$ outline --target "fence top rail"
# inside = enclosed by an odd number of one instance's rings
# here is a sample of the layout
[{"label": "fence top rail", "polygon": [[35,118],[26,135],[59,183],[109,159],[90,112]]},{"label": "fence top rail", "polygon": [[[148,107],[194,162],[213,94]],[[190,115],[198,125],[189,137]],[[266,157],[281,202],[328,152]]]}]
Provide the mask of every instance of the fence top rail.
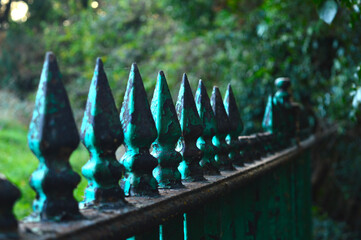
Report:
[{"label": "fence top rail", "polygon": [[131,197],[127,198],[129,205],[123,208],[115,209],[111,207],[102,209],[94,208],[82,209],[81,213],[86,217],[81,220],[65,222],[52,222],[48,221],[38,222],[20,222],[20,239],[106,239],[107,237],[116,236],[120,239],[133,236],[133,235],[151,228],[166,221],[171,217],[191,210],[215,197],[234,190],[284,163],[290,161],[302,153],[307,149],[317,146],[317,143],[336,133],[338,127],[334,126],[325,130],[317,132],[306,139],[293,146],[256,161],[243,167],[236,167],[236,171],[230,171],[222,172],[223,175],[207,176],[207,181],[199,182],[184,182],[185,188],[179,189],[159,189],[160,197]]}]

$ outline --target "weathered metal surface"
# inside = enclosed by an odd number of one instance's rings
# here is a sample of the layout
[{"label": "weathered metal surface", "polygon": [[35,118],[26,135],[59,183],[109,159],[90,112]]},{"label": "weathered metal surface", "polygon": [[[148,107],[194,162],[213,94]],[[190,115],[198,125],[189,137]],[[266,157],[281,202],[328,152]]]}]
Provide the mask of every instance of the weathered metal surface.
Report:
[{"label": "weathered metal surface", "polygon": [[36,97],[35,107],[29,129],[28,138],[29,147],[34,154],[39,160],[40,164],[31,177],[30,184],[37,194],[33,204],[34,213],[41,219],[52,220],[58,221],[79,218],[80,215],[77,202],[73,196],[73,191],[80,181],[80,177],[77,173],[73,171],[69,163],[69,157],[79,143],[79,136],[67,95],[65,89],[61,80],[61,76],[56,59],[53,53],[47,52]]},{"label": "weathered metal surface", "polygon": [[[245,218],[246,214],[250,208],[249,207],[250,196],[255,189],[254,184],[256,181],[267,173],[277,172],[280,167],[284,164],[291,163],[299,156],[311,147],[316,146],[317,142],[328,137],[336,132],[336,128],[332,128],[319,135],[315,135],[300,143],[300,145],[289,148],[242,168],[238,168],[237,171],[228,171],[218,176],[208,176],[208,182],[185,182],[186,188],[174,190],[160,190],[161,194],[159,198],[138,197],[126,199],[135,207],[123,208],[119,210],[115,209],[111,211],[101,211],[94,209],[81,210],[88,220],[74,221],[67,224],[45,223],[21,223],[20,226],[23,239],[123,239],[142,233],[146,234],[150,230],[167,221],[169,216],[191,212],[195,212],[194,209],[200,209],[208,202],[222,195],[233,194],[240,191],[242,202],[237,206],[241,207],[242,218],[236,221],[237,226],[242,223],[246,224],[245,234],[248,234],[248,223]],[[287,228],[291,228],[292,224],[291,218],[285,218],[288,223]],[[242,234],[243,230],[236,227],[236,233]],[[254,239],[247,236],[240,239]],[[280,231],[285,231],[285,228],[279,228]],[[266,198],[265,202],[269,202]]]},{"label": "weathered metal surface", "polygon": [[120,161],[124,166],[126,170],[126,173],[124,181],[124,191],[126,196],[154,196],[158,195],[158,184],[152,173],[153,169],[157,166],[157,159],[152,156],[149,152],[150,145],[152,144],[157,137],[157,130],[152,116],[141,76],[137,66],[134,62],[132,65],[125,95],[121,110],[120,117],[124,133],[124,141],[127,149]]},{"label": "weathered metal surface", "polygon": [[200,118],[202,122],[203,130],[203,134],[198,138],[197,143],[197,147],[203,152],[203,156],[199,164],[202,166],[205,175],[220,175],[218,163],[215,160],[215,156],[218,151],[218,149],[212,142],[213,137],[215,136],[217,124],[215,118],[205,86],[200,79],[198,86],[195,96],[195,101],[198,113]]},{"label": "weathered metal surface", "polygon": [[213,143],[219,150],[216,155],[215,158],[220,167],[221,170],[233,170],[235,169],[232,164],[231,160],[228,155],[229,151],[229,147],[225,140],[230,131],[230,124],[222,99],[220,92],[218,87],[214,87],[212,92],[211,101],[211,105],[215,116],[216,122],[216,134],[213,139]]},{"label": "weathered metal surface", "polygon": [[18,238],[18,223],[13,213],[13,207],[16,201],[20,198],[21,194],[18,188],[9,181],[7,180],[5,176],[0,173],[0,239],[14,239]]},{"label": "weathered metal surface", "polygon": [[115,151],[123,143],[123,136],[122,127],[118,115],[118,113],[110,87],[105,73],[103,67],[103,63],[99,57],[97,60],[93,78],[90,86],[86,108],[83,119],[80,134],[82,143],[88,150],[90,154],[90,160],[82,167],[82,173],[88,181],[88,185],[85,191],[85,195],[84,202],[86,206],[96,205],[108,203],[118,203],[116,207],[125,203],[123,191],[119,185],[119,181],[122,176],[124,167],[115,159]]},{"label": "weathered metal surface", "polygon": [[240,148],[238,138],[241,134],[243,130],[243,124],[237,104],[234,96],[232,88],[230,84],[228,85],[224,100],[224,104],[229,120],[230,127],[226,140],[229,146],[229,157],[233,165],[240,166],[244,166],[244,161],[240,153]]},{"label": "weathered metal surface", "polygon": [[180,139],[178,142],[178,148],[182,155],[182,161],[178,168],[182,176],[182,179],[186,181],[204,181],[203,170],[200,164],[201,159],[203,154],[201,150],[197,148],[196,144],[197,140],[202,134],[203,130],[202,123],[197,111],[193,96],[188,80],[187,75],[183,74],[182,82],[180,88],[177,101],[176,106],[177,113],[181,128],[181,132],[182,134]]},{"label": "weathered metal surface", "polygon": [[175,149],[176,144],[181,135],[181,129],[178,121],[176,112],[164,73],[160,71],[157,78],[157,83],[155,88],[151,105],[151,109],[157,130],[158,137],[153,144],[153,148],[152,155],[158,159],[158,166],[153,171],[153,175],[157,180],[160,188],[176,188],[183,187],[181,180],[181,175],[178,169],[178,165],[182,160],[182,156]]}]

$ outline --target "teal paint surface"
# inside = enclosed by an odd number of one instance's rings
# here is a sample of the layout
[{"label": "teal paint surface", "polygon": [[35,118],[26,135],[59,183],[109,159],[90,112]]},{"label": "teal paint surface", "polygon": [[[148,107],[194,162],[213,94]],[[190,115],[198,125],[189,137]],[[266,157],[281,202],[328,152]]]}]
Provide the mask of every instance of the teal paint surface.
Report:
[{"label": "teal paint surface", "polygon": [[181,128],[181,137],[178,143],[177,149],[181,152],[182,156],[182,161],[179,166],[178,169],[180,172],[183,180],[188,181],[205,181],[203,170],[200,164],[203,154],[201,150],[196,146],[197,140],[202,134],[203,130],[202,123],[197,111],[193,96],[188,80],[187,75],[184,73],[177,100],[176,107],[178,118]]},{"label": "teal paint surface", "polygon": [[218,163],[215,160],[215,156],[218,151],[217,147],[213,145],[212,140],[215,135],[216,131],[216,122],[215,118],[205,86],[200,79],[198,86],[195,96],[195,101],[198,113],[202,123],[203,129],[203,134],[198,138],[197,143],[197,147],[203,152],[203,156],[199,164],[202,166],[205,175],[220,175]]},{"label": "teal paint surface", "polygon": [[231,195],[232,206],[233,210],[235,237],[234,239],[242,239],[245,237],[246,233],[246,219],[245,215],[246,209],[247,206],[245,204],[247,196],[246,192],[245,192],[244,188],[240,188]]},{"label": "teal paint surface", "polygon": [[55,56],[51,52],[47,52],[36,97],[35,107],[32,119],[30,123],[28,137],[29,148],[39,160],[39,166],[31,176],[30,183],[31,186],[37,194],[33,204],[33,209],[35,213],[40,219],[52,220],[56,221],[79,218],[80,216],[77,202],[73,196],[73,191],[80,181],[80,177],[77,173],[73,171],[69,163],[69,157],[79,144],[79,136],[66,91],[61,80],[61,76]]},{"label": "teal paint surface", "polygon": [[158,159],[158,166],[153,171],[154,176],[158,182],[160,188],[176,188],[183,187],[181,180],[181,175],[178,169],[178,165],[182,160],[182,156],[175,149],[176,144],[181,135],[181,129],[178,121],[176,112],[164,73],[160,71],[157,78],[157,83],[155,88],[151,105],[151,109],[157,132],[157,138],[153,144],[153,148],[152,155]]},{"label": "teal paint surface", "polygon": [[165,223],[161,225],[160,226],[160,235],[159,240],[166,240],[170,239],[175,240],[184,240],[184,224],[183,226],[184,221],[183,214],[182,215],[176,216],[175,216],[170,219]]},{"label": "teal paint surface", "polygon": [[205,239],[220,239],[221,237],[221,211],[222,203],[220,198],[216,198],[218,199],[214,199],[210,200],[207,204],[204,204],[204,220],[205,218],[204,225]]},{"label": "teal paint surface", "polygon": [[88,150],[90,154],[90,160],[82,167],[82,173],[88,181],[88,185],[85,191],[84,203],[88,205],[104,203],[125,203],[123,190],[119,187],[119,181],[122,177],[123,167],[115,158],[115,151],[123,143],[123,136],[122,127],[118,115],[118,113],[110,87],[105,73],[103,67],[103,63],[99,57],[97,60],[93,78],[90,86],[86,108],[83,119],[80,133],[82,142]]},{"label": "teal paint surface", "polygon": [[120,161],[123,165],[125,167],[126,173],[124,181],[124,191],[126,196],[153,196],[158,195],[158,184],[152,173],[153,169],[157,166],[157,159],[152,156],[149,152],[150,145],[152,144],[157,137],[157,130],[152,116],[141,76],[138,69],[137,64],[132,64],[126,91],[120,114],[120,118],[124,133],[124,141],[127,149]]},{"label": "teal paint surface", "polygon": [[244,166],[244,161],[240,153],[241,150],[238,138],[241,134],[243,130],[243,124],[237,104],[234,96],[232,88],[230,84],[228,85],[224,100],[224,104],[229,120],[229,125],[230,125],[228,134],[226,138],[227,143],[229,146],[229,157],[233,165],[240,166],[240,167]]},{"label": "teal paint surface", "polygon": [[215,157],[215,159],[219,166],[221,170],[235,170],[232,164],[231,160],[228,155],[230,151],[229,147],[225,140],[230,131],[230,124],[222,99],[220,92],[218,87],[214,87],[212,92],[211,101],[211,105],[215,116],[216,122],[216,133],[212,140],[214,145],[219,149]]},{"label": "teal paint surface", "polygon": [[220,222],[221,228],[220,239],[226,239],[224,240],[232,239],[236,239],[235,220],[235,207],[233,203],[234,194],[230,194],[221,197],[220,212],[220,218],[221,224]]}]

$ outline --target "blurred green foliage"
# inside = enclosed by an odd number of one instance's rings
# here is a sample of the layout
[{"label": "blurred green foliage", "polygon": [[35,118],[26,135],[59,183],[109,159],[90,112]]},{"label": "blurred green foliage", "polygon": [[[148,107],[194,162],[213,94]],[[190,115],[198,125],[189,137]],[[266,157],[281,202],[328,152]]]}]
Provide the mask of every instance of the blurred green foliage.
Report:
[{"label": "blurred green foliage", "polygon": [[146,88],[150,97],[154,87],[157,71],[164,69],[175,99],[182,72],[187,72],[194,89],[199,78],[204,80],[208,88],[215,84],[220,85],[222,90],[229,81],[233,84],[242,111],[247,133],[259,129],[266,98],[274,89],[273,82],[276,77],[289,76],[292,80],[296,100],[309,101],[313,103],[320,115],[345,120],[357,114],[351,107],[352,98],[350,94],[360,82],[355,73],[360,61],[360,32],[354,30],[360,27],[360,16],[355,17],[355,6],[351,0],[338,3],[335,16],[330,25],[320,19],[319,13],[326,1],[312,0],[303,1],[259,0],[255,1],[233,0],[200,0],[190,1],[162,0],[158,1],[136,0],[118,1],[114,0],[100,1],[97,8],[86,7],[79,1],[44,0],[29,3],[30,18],[23,24],[11,22],[1,43],[0,62],[0,85],[19,92],[23,96],[33,92],[38,82],[44,52],[49,49],[56,54],[75,109],[83,109],[96,57],[102,57],[118,106],[121,103],[131,62],[137,62],[145,82]]},{"label": "blurred green foliage", "polygon": [[[119,109],[124,93],[131,63],[137,61],[150,99],[156,82],[157,71],[164,70],[174,99],[176,99],[182,73],[186,71],[194,91],[199,78],[203,79],[209,91],[213,85],[219,85],[223,93],[230,81],[237,98],[245,125],[245,133],[259,131],[267,96],[274,91],[274,79],[283,76],[291,77],[295,100],[313,105],[319,116],[335,120],[343,127],[354,127],[360,124],[359,112],[361,100],[361,43],[360,0],[252,0],[152,0],[98,0],[97,8],[92,8],[92,1],[81,0],[28,0],[29,16],[26,22],[20,23],[9,21],[0,28],[0,87],[14,92],[25,101],[33,102],[35,90],[38,84],[45,52],[50,50],[56,53],[78,125],[82,116],[96,58],[101,56]],[[0,146],[0,150],[10,156],[0,166],[8,169],[22,158],[25,172],[7,171],[6,174],[23,188],[24,176],[28,176],[37,163],[26,148],[26,129],[21,127],[20,133],[7,123],[1,123],[9,132],[2,131],[0,139],[14,134],[14,140],[1,140],[11,147]],[[337,147],[339,152],[347,152],[348,159],[337,164],[337,177],[343,186],[344,195],[358,193],[361,185],[355,182],[355,176],[359,175],[361,168],[353,156],[359,146],[358,141],[349,140]],[[83,148],[72,157],[77,172],[88,156]],[[323,230],[338,224],[321,217],[315,220],[317,229]],[[33,196],[29,187],[24,187],[25,200],[19,203],[28,207]],[[19,207],[17,211],[18,216],[22,216],[30,211]],[[76,195],[79,200],[85,184],[84,180]],[[18,143],[12,144],[22,133],[25,137]],[[34,163],[26,165],[29,158]],[[20,144],[24,150],[17,151]],[[327,239],[321,234],[319,239]],[[23,151],[30,155],[23,156]]]},{"label": "blurred green foliage", "polygon": [[313,239],[316,240],[356,240],[360,239],[360,235],[356,232],[351,230],[349,226],[346,223],[342,222],[335,221],[326,214],[322,212],[319,208],[313,206],[312,210],[313,218]]}]

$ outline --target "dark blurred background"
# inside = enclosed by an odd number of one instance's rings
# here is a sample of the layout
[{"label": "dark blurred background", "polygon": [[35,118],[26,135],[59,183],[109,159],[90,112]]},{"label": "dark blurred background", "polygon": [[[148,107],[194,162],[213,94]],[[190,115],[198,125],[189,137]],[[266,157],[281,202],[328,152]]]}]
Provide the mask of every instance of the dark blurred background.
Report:
[{"label": "dark blurred background", "polygon": [[[231,83],[237,98],[245,126],[244,134],[260,131],[267,96],[275,91],[274,79],[281,76],[291,77],[294,99],[307,105],[312,105],[317,115],[325,121],[337,122],[339,126],[339,135],[325,143],[328,151],[314,153],[317,160],[313,164],[313,191],[314,239],[358,239],[361,220],[361,153],[359,104],[361,100],[361,33],[360,0],[209,0],[96,0],[22,0],[0,0],[0,170],[23,190],[23,198],[16,206],[16,214],[20,219],[31,212],[31,204],[34,194],[28,185],[29,176],[37,165],[37,161],[27,148],[26,135],[45,52],[52,51],[56,54],[77,122],[80,124],[94,67],[96,57],[102,57],[111,87],[119,108],[122,101],[131,63],[137,61],[150,99],[156,80],[158,70],[164,70],[175,100],[182,73],[186,71],[194,91],[199,79],[203,79],[209,91],[213,85],[218,85],[224,93],[226,84]],[[70,160],[78,172],[88,157],[84,148],[80,147]],[[75,194],[80,200],[86,183],[84,179]]]}]

